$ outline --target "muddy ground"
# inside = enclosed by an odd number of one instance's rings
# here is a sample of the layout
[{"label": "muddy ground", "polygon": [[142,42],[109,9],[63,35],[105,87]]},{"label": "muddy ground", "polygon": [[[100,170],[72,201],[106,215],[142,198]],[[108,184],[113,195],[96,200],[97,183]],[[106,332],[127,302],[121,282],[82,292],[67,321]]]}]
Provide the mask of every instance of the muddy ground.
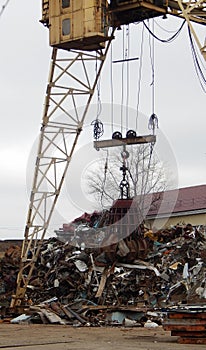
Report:
[{"label": "muddy ground", "polygon": [[4,349],[33,350],[77,350],[154,350],[158,349],[161,350],[184,350],[205,349],[205,345],[186,345],[177,343],[177,337],[171,337],[169,332],[164,331],[161,326],[155,329],[135,328],[100,328],[85,327],[75,328],[70,326],[40,325],[15,325],[2,323],[4,324],[0,324],[0,349]]}]

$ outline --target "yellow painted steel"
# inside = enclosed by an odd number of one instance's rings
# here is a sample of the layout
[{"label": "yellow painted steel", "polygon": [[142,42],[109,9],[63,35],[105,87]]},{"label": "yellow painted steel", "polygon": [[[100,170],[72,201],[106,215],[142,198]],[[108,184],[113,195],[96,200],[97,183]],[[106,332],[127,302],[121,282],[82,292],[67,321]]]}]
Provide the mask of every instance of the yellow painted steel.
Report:
[{"label": "yellow painted steel", "polygon": [[63,0],[53,1],[43,0],[42,7],[42,21],[49,29],[49,36],[50,46],[63,49],[97,50],[104,47],[104,42],[108,40],[108,30],[109,28],[107,18],[107,8],[108,4],[107,0]]}]

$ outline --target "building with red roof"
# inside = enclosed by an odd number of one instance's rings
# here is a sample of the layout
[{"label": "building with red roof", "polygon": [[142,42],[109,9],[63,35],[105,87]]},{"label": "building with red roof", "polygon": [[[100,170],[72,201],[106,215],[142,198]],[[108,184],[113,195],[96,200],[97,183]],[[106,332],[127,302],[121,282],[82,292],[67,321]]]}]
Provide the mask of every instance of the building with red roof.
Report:
[{"label": "building with red roof", "polygon": [[189,223],[195,226],[200,225],[206,225],[206,185],[198,185],[196,186],[188,187],[149,194],[146,199],[146,203],[150,203],[150,205],[147,205],[148,208],[146,216],[146,224],[151,227],[159,229],[159,228],[173,226],[179,224],[187,224]]}]

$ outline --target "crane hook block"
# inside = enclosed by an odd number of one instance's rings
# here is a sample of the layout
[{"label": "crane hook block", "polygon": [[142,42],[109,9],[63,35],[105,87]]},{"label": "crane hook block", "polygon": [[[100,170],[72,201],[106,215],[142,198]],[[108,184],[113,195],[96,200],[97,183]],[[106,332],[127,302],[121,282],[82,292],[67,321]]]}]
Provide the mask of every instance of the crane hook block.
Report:
[{"label": "crane hook block", "polygon": [[125,150],[121,152],[121,156],[123,160],[124,158],[124,160],[129,158],[129,152],[126,150]]}]

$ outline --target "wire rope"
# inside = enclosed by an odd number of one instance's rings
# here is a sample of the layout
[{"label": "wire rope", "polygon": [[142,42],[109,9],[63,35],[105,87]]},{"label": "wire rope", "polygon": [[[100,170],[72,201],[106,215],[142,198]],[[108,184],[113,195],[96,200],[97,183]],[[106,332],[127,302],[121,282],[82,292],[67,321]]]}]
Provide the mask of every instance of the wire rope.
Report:
[{"label": "wire rope", "polygon": [[[126,130],[128,130],[129,118],[129,86],[130,88],[129,80],[130,76],[129,75],[130,72],[129,67],[130,62],[128,60],[127,63],[127,86],[126,103]],[[130,55],[130,39],[129,26],[128,24],[126,32],[127,38],[127,46],[125,52],[125,59],[128,59]]]},{"label": "wire rope", "polygon": [[165,43],[169,43],[176,39],[180,33],[183,27],[186,22],[186,20],[184,20],[180,27],[176,32],[176,33],[169,38],[167,39],[162,39],[155,35],[153,31],[151,31],[149,27],[145,22],[144,20],[143,23],[144,25],[152,36],[159,41]]},{"label": "wire rope", "polygon": [[123,113],[124,97],[124,68],[125,52],[125,30],[123,26],[123,31],[122,34],[123,32],[122,36],[123,34],[122,43],[122,56],[123,62],[122,62],[121,79],[121,134],[123,130]]},{"label": "wire rope", "polygon": [[[151,35],[149,38],[149,39],[150,59],[152,75],[152,81],[150,85],[151,85],[152,91],[152,112],[154,115],[155,111],[155,77],[154,60],[154,37],[152,37],[152,42],[151,39]],[[152,21],[152,26],[153,26],[152,30],[154,31],[154,21]]]},{"label": "wire rope", "polygon": [[165,32],[168,33],[176,33],[177,30],[169,30],[160,25],[155,19],[153,19],[156,26],[157,26]]},{"label": "wire rope", "polygon": [[104,176],[102,184],[102,188],[100,200],[102,208],[103,208],[103,198],[105,191],[106,179],[107,179],[108,163],[109,153],[107,149],[106,151],[107,153],[105,161],[104,170]]},{"label": "wire rope", "polygon": [[136,131],[138,127],[138,124],[139,111],[140,99],[141,85],[142,75],[142,71],[143,55],[143,51],[144,33],[144,29],[145,27],[143,25],[142,30],[141,40],[140,53],[140,62],[138,74],[138,77],[137,82],[138,80],[137,89],[137,104],[136,111],[137,109],[136,120]]},{"label": "wire rope", "polygon": [[0,11],[0,18],[8,5],[10,0],[6,0],[6,1],[2,6],[1,10]]},{"label": "wire rope", "polygon": [[[101,84],[100,83],[101,76],[100,74],[97,84],[97,119],[100,115],[102,110],[101,98],[100,97],[100,88]],[[97,74],[97,69],[98,71],[97,64],[97,53],[96,56],[96,76]]]},{"label": "wire rope", "polygon": [[110,87],[111,103],[111,123],[112,135],[114,131],[114,97],[113,80],[113,63],[112,65],[113,59],[113,47],[111,42],[111,53],[110,58],[111,56],[110,69]]},{"label": "wire rope", "polygon": [[[156,126],[158,129],[158,119],[155,113],[155,44],[154,40],[156,36],[152,35],[152,42],[151,39],[151,35],[149,39],[150,53],[150,57],[152,76],[152,81],[150,85],[151,85],[152,91],[152,115],[150,116],[148,126],[149,130],[152,130],[153,135],[155,135],[155,130]],[[147,166],[146,175],[146,179],[144,185],[144,195],[146,191],[149,178],[151,165],[153,152],[154,147],[155,143],[151,142],[153,143],[150,143],[149,157]],[[149,33],[154,33],[154,19],[152,22],[152,32],[149,27]]]},{"label": "wire rope", "polygon": [[188,30],[190,42],[192,53],[194,65],[197,76],[201,86],[202,90],[206,93],[206,77],[205,77],[203,72],[201,68],[197,53],[195,47],[191,32],[189,25],[188,26]]},{"label": "wire rope", "polygon": [[[91,124],[93,127],[93,136],[95,140],[99,139],[102,136],[104,132],[104,128],[103,124],[99,118],[100,115],[102,110],[102,107],[100,95],[100,76],[97,83],[97,112],[96,119],[91,122]],[[97,53],[96,56],[96,63],[95,67],[96,71],[96,76],[97,74]]]}]

